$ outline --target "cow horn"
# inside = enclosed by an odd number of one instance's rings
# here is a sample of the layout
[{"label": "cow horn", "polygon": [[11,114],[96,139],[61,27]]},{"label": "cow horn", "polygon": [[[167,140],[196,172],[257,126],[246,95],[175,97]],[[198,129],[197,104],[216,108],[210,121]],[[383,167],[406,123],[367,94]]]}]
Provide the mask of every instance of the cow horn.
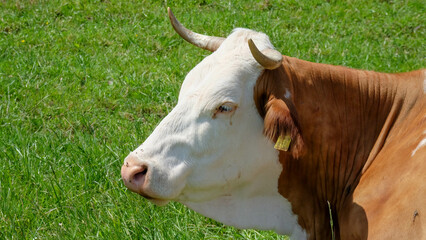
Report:
[{"label": "cow horn", "polygon": [[248,42],[250,50],[253,56],[258,63],[266,69],[272,70],[278,68],[282,63],[282,58],[283,58],[281,53],[274,49],[266,49],[261,52],[254,43],[252,39],[249,39]]},{"label": "cow horn", "polygon": [[176,32],[184,39],[190,43],[196,46],[212,52],[216,51],[224,40],[224,38],[204,35],[193,32],[190,30],[184,27],[176,18],[169,7],[167,8],[168,12],[168,15],[172,25]]}]

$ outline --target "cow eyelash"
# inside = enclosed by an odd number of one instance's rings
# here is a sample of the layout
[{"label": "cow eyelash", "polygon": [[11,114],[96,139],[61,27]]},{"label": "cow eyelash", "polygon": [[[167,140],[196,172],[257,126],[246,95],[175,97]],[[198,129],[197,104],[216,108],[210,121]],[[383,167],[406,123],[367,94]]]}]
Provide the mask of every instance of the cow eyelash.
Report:
[{"label": "cow eyelash", "polygon": [[217,107],[213,115],[213,118],[216,118],[216,115],[219,114],[228,114],[232,113],[236,110],[237,106],[236,104],[230,102],[226,102]]}]

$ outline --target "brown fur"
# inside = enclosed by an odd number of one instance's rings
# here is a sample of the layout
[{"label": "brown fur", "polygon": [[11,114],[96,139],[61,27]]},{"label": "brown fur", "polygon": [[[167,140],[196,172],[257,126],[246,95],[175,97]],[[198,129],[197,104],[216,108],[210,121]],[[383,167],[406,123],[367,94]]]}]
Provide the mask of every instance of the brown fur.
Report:
[{"label": "brown fur", "polygon": [[[426,129],[426,97],[423,91],[424,71],[418,71],[401,74],[388,74],[350,69],[343,67],[312,63],[284,56],[282,67],[274,70],[265,70],[258,80],[254,90],[254,99],[259,113],[264,119],[264,134],[275,142],[280,135],[290,134],[292,138],[290,152],[280,151],[280,161],[283,167],[279,182],[279,192],[292,203],[293,212],[298,215],[299,224],[306,230],[311,239],[331,239],[330,219],[328,201],[330,204],[336,239],[386,239],[408,236],[412,239],[420,239],[426,236],[426,226],[421,216],[426,214],[426,184],[426,161],[426,151],[419,152],[413,157],[409,156]],[[292,95],[291,100],[284,97],[285,89],[289,90]],[[395,177],[402,177],[402,182],[391,181]],[[388,198],[393,200],[387,205]],[[410,127],[412,122],[416,127]]]}]

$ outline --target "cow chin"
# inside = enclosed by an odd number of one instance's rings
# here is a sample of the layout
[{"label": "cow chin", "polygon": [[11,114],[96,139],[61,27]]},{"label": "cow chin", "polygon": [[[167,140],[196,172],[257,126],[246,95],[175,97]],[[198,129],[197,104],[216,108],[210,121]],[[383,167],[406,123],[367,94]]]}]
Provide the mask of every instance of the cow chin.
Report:
[{"label": "cow chin", "polygon": [[138,194],[149,201],[157,206],[164,206],[168,204],[171,200],[156,197],[152,197],[152,196],[147,194],[144,192],[137,192]]},{"label": "cow chin", "polygon": [[170,200],[158,198],[152,197],[143,192],[135,192],[137,193],[141,196],[149,201],[154,204],[158,206],[163,206],[167,205],[170,201]]},{"label": "cow chin", "polygon": [[149,201],[157,206],[165,206],[171,201],[169,200],[157,199],[149,198],[145,198]]},{"label": "cow chin", "polygon": [[126,180],[124,180],[125,185],[132,191],[138,194],[142,197],[146,199],[152,203],[158,206],[164,206],[168,204],[171,200],[155,196],[155,194],[153,193],[147,193],[152,191],[150,191],[142,188],[143,189],[133,189],[126,184]]}]

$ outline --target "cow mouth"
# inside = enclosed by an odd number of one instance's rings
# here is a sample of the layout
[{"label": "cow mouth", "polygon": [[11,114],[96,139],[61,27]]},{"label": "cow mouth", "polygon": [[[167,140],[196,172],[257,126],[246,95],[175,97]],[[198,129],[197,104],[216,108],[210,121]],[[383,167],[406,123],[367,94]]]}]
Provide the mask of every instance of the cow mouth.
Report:
[{"label": "cow mouth", "polygon": [[150,196],[143,192],[135,192],[152,203],[158,206],[164,206],[168,204],[171,200],[165,199],[157,198]]},{"label": "cow mouth", "polygon": [[144,192],[140,191],[133,191],[138,194],[142,197],[146,199],[152,203],[158,206],[164,206],[168,204],[171,200],[158,198],[153,197],[149,195]]},{"label": "cow mouth", "polygon": [[142,196],[152,203],[156,205],[157,206],[163,206],[167,205],[170,201],[171,200],[159,199],[148,197],[144,197],[146,196],[140,195]]}]

